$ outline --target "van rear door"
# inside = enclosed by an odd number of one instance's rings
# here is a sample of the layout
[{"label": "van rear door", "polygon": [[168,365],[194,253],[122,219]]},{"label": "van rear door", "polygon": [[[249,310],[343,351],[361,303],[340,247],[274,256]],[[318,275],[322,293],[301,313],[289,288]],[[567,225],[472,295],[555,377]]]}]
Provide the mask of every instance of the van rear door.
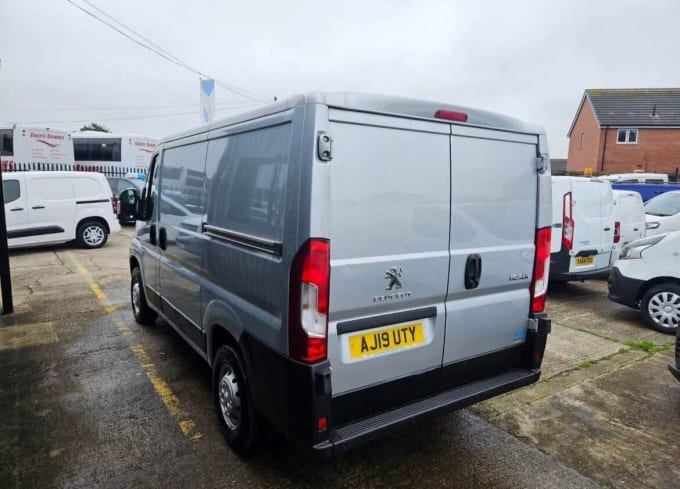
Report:
[{"label": "van rear door", "polygon": [[330,109],[330,131],[333,137],[333,159],[330,165],[330,222],[331,276],[328,336],[328,355],[332,370],[332,390],[335,397],[360,389],[417,374],[425,374],[410,385],[384,392],[372,391],[370,406],[354,399],[351,409],[333,409],[353,417],[360,416],[363,409],[379,410],[382,402],[386,406],[398,404],[400,395],[409,400],[435,390],[441,363],[444,340],[445,316],[444,300],[447,287],[449,263],[450,165],[449,124]]},{"label": "van rear door", "polygon": [[[530,309],[530,286],[533,272],[538,201],[537,136],[514,134],[453,125],[452,147],[452,203],[450,241],[451,262],[447,302],[446,336],[443,360],[445,389],[484,376],[484,369],[489,368],[492,375],[500,372],[521,355],[520,348],[511,348],[524,344]],[[487,358],[470,370],[470,364],[462,366],[460,361],[482,357]]]},{"label": "van rear door", "polygon": [[570,267],[570,272],[577,272],[605,268],[609,265],[610,255],[613,245],[614,230],[613,211],[613,197],[611,187],[608,182],[584,179],[574,179],[572,183],[573,201],[574,236],[573,251],[576,257],[571,260]]}]

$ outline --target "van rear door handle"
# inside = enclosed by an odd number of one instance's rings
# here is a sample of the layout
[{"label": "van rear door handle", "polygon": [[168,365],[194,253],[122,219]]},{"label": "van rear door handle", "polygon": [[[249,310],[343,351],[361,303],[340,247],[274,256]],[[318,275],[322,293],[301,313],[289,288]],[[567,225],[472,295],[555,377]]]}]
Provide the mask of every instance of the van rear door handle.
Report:
[{"label": "van rear door handle", "polygon": [[477,254],[472,254],[467,257],[465,270],[464,277],[464,284],[466,289],[473,289],[479,286],[482,268],[482,263],[481,256]]},{"label": "van rear door handle", "polygon": [[33,206],[32,209],[44,209],[45,207],[46,206],[39,205],[37,206]]},{"label": "van rear door handle", "polygon": [[11,212],[18,211],[23,211],[24,209],[25,208],[16,207],[18,208],[14,208],[10,209]]},{"label": "van rear door handle", "polygon": [[167,247],[167,231],[165,227],[161,227],[159,233],[159,247],[164,251]]},{"label": "van rear door handle", "polygon": [[603,231],[609,231],[612,229],[608,227],[607,227],[603,229],[605,230]]},{"label": "van rear door handle", "polygon": [[150,225],[149,234],[149,241],[152,245],[156,245],[157,241],[156,236],[157,231],[157,227],[155,223]]}]

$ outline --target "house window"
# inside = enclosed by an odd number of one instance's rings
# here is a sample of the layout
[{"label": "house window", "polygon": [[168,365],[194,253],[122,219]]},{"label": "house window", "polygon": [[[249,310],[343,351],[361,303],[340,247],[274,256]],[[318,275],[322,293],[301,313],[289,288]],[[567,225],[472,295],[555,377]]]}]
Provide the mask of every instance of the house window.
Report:
[{"label": "house window", "polygon": [[617,140],[617,144],[637,144],[638,140],[638,129],[618,129]]}]

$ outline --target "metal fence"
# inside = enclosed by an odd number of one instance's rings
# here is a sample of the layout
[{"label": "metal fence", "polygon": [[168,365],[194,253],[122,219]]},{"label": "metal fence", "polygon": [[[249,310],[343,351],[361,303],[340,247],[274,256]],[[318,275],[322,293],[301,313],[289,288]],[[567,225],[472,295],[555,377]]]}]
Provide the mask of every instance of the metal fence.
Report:
[{"label": "metal fence", "polygon": [[113,166],[91,165],[80,164],[44,163],[35,162],[27,163],[2,162],[1,168],[2,172],[44,171],[78,171],[103,173],[106,177],[123,177],[127,174],[132,173],[140,174],[138,173],[147,174],[147,168]]}]

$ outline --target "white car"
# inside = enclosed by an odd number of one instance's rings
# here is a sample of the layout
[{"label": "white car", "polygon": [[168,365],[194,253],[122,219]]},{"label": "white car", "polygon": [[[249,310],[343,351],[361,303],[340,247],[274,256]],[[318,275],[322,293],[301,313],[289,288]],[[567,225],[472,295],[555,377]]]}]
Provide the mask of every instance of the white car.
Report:
[{"label": "white car", "polygon": [[613,267],[609,279],[609,298],[613,301],[640,310],[647,324],[653,329],[670,334],[676,334],[680,320],[680,232],[656,235],[635,241],[624,248],[620,258]]},{"label": "white car", "polygon": [[83,248],[99,248],[105,244],[109,234],[119,232],[120,228],[116,214],[116,200],[112,195],[111,189],[104,175],[99,173],[73,172],[54,172],[33,171],[29,172],[4,173],[1,177],[4,197],[4,209],[7,221],[7,235],[9,248],[15,248],[39,245],[50,245],[76,240]]},{"label": "white car", "polygon": [[645,203],[646,221],[646,236],[650,236],[680,230],[680,190],[666,192],[651,199]]}]

